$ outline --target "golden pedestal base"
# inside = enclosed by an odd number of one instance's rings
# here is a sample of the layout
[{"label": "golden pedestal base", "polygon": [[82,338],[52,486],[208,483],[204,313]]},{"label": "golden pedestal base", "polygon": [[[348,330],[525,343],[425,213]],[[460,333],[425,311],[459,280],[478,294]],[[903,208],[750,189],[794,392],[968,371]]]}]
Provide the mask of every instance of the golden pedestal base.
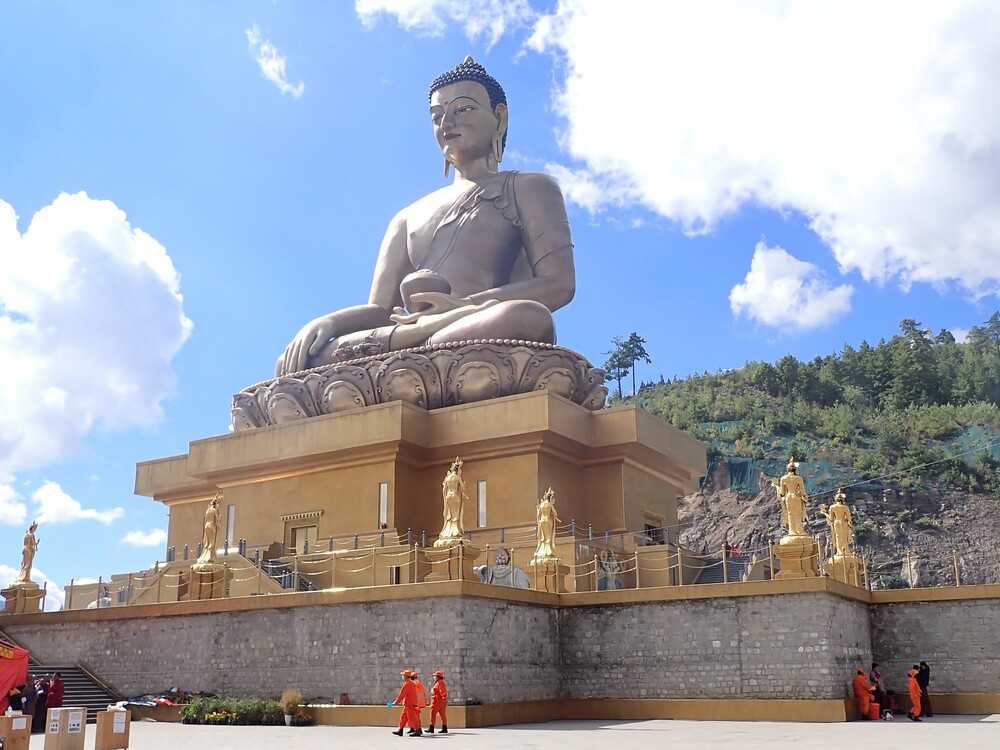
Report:
[{"label": "golden pedestal base", "polygon": [[207,563],[195,563],[191,568],[191,581],[189,587],[189,599],[193,601],[226,597],[226,585],[232,574],[223,563],[209,562]]},{"label": "golden pedestal base", "polygon": [[5,600],[4,612],[8,614],[20,614],[37,612],[41,610],[42,602],[42,594],[41,589],[35,582],[27,582],[15,583],[0,592]]},{"label": "golden pedestal base", "polygon": [[785,535],[774,548],[774,553],[780,562],[780,569],[775,578],[779,580],[818,577],[818,545],[813,537],[806,535]]},{"label": "golden pedestal base", "polygon": [[852,586],[861,586],[860,568],[861,568],[859,559],[852,552],[846,555],[836,554],[827,561],[827,572],[834,579]]},{"label": "golden pedestal base", "polygon": [[471,581],[479,580],[473,569],[473,564],[481,552],[480,548],[464,540],[456,540],[440,547],[424,548],[420,552],[430,571],[424,578],[424,582],[434,582],[465,579]]},{"label": "golden pedestal base", "polygon": [[528,576],[532,583],[532,589],[553,593],[560,593],[568,591],[565,580],[570,568],[560,562],[559,558],[547,558],[545,559],[532,559],[528,564]]}]

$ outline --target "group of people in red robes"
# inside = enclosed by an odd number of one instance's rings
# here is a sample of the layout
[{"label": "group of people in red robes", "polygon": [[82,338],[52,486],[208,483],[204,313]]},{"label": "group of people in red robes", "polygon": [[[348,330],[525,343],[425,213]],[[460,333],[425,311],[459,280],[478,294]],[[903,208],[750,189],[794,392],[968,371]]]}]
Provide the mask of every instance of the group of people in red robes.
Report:
[{"label": "group of people in red robes", "polygon": [[[428,704],[426,690],[416,670],[405,669],[401,673],[403,683],[395,700],[389,704],[402,706],[398,729],[392,733],[402,737],[405,729],[409,727],[409,736],[423,736],[421,712]],[[448,734],[446,709],[448,694],[443,672],[435,670],[431,694],[430,709],[430,719],[427,732],[433,734],[435,730],[436,720],[440,718],[441,726],[440,733]]]},{"label": "group of people in red robes", "polygon": [[[877,663],[873,663],[871,672],[866,676],[864,670],[859,668],[853,682],[853,690],[859,713],[863,719],[877,720],[881,718],[891,718],[897,708],[894,691],[884,689]],[[930,668],[926,661],[921,661],[919,665],[915,664],[907,673],[907,688],[911,706],[907,716],[913,721],[920,722],[921,718],[933,716],[928,690],[930,678]]]}]

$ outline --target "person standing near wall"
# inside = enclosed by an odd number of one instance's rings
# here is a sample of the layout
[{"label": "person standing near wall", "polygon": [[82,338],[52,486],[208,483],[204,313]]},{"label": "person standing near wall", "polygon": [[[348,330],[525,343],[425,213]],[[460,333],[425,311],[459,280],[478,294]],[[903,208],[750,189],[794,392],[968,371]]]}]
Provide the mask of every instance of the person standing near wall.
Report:
[{"label": "person standing near wall", "polygon": [[874,699],[883,709],[887,709],[887,704],[885,690],[880,672],[878,668],[878,663],[873,662],[869,674],[869,680],[874,687]]},{"label": "person standing near wall", "polygon": [[50,680],[47,703],[47,708],[59,708],[63,706],[64,692],[64,684],[60,672],[55,672]]},{"label": "person standing near wall", "polygon": [[908,690],[911,703],[911,708],[908,715],[911,720],[917,722],[921,721],[920,717],[921,711],[921,690],[917,680],[918,670],[918,666],[914,665],[912,669],[907,673],[908,683]]},{"label": "person standing near wall", "polygon": [[919,664],[917,679],[918,684],[921,690],[921,707],[922,711],[921,715],[928,718],[933,717],[933,713],[928,691],[929,687],[930,673],[930,668],[926,661],[921,661]]}]

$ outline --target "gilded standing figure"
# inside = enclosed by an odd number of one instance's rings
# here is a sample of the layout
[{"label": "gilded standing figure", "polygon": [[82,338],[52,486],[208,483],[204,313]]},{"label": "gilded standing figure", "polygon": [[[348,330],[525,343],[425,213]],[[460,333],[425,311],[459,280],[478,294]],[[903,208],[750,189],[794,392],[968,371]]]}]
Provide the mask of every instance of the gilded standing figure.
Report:
[{"label": "gilded standing figure", "polygon": [[820,506],[820,513],[826,520],[831,532],[835,554],[843,556],[850,554],[853,541],[853,521],[850,509],[846,503],[846,494],[840,488],[835,496],[835,502],[829,508],[825,505]]},{"label": "gilded standing figure", "polygon": [[23,541],[22,558],[19,574],[13,583],[27,583],[31,581],[31,573],[33,562],[38,546],[38,540],[35,534],[38,524],[34,520],[25,533]]},{"label": "gilded standing figure", "polygon": [[219,521],[219,506],[223,495],[220,491],[210,502],[205,512],[202,551],[196,563],[210,563],[216,559],[217,551],[217,541]]},{"label": "gilded standing figure", "polygon": [[538,540],[533,560],[542,561],[557,558],[555,547],[555,536],[557,527],[561,520],[557,515],[554,502],[555,496],[554,490],[550,486],[543,495],[538,504],[536,514]]},{"label": "gilded standing figure", "polygon": [[462,474],[463,463],[461,458],[456,458],[442,483],[443,515],[443,526],[434,546],[439,547],[448,545],[463,538],[464,534],[464,504],[469,500]]},{"label": "gilded standing figure", "polygon": [[771,480],[782,503],[783,517],[789,536],[803,536],[808,535],[805,528],[808,497],[803,479],[797,472],[798,465],[793,456],[787,465],[785,474],[778,480]]}]

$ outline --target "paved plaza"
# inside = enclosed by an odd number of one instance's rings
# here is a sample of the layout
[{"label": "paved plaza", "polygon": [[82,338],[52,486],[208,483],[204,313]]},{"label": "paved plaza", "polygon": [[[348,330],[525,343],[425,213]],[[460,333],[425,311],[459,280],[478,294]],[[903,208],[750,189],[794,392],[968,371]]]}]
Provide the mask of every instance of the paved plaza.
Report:
[{"label": "paved plaza", "polygon": [[[235,750],[293,748],[297,750],[393,748],[434,742],[445,748],[498,748],[590,750],[605,749],[626,750],[668,747],[672,750],[723,748],[730,750],[825,750],[848,747],[877,747],[881,750],[913,750],[950,748],[1000,748],[1000,715],[986,716],[942,716],[916,724],[905,719],[874,724],[863,722],[825,724],[807,723],[656,721],[631,722],[571,721],[481,729],[455,729],[448,735],[426,735],[422,738],[395,738],[387,728],[312,727],[308,728],[263,727],[214,727],[140,722],[132,725],[131,750],[167,750],[207,748],[214,750]],[[43,746],[43,736],[33,737],[30,748],[40,750]],[[93,748],[93,726],[89,726],[86,748]]]}]

